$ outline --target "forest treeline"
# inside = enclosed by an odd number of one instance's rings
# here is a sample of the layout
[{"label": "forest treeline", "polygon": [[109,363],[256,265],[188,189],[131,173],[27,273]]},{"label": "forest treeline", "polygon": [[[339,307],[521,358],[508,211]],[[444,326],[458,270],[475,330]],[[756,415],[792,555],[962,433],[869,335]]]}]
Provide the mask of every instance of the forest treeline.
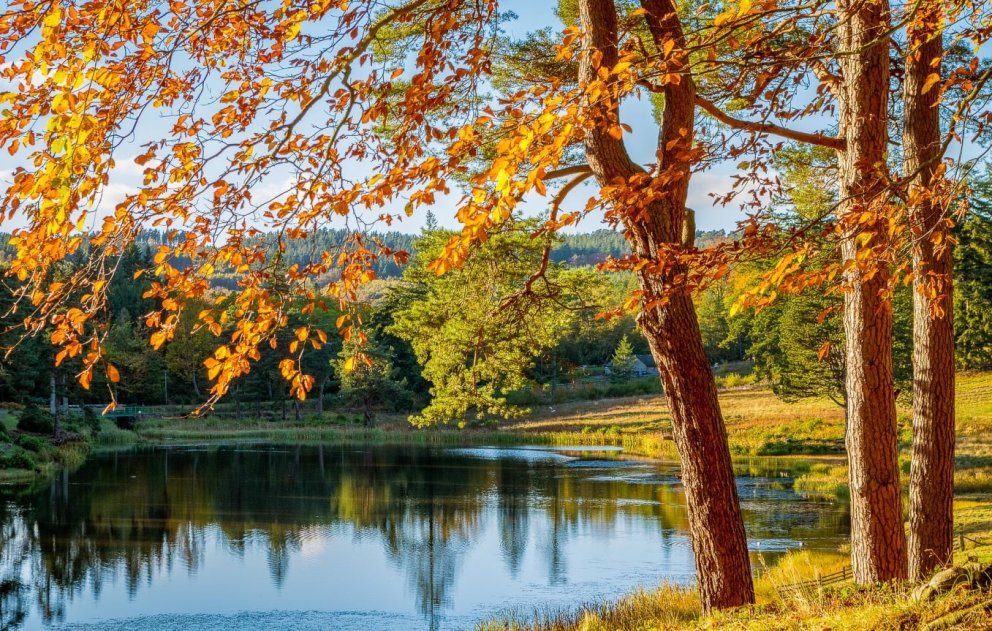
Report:
[{"label": "forest treeline", "polygon": [[[464,268],[439,277],[425,269],[451,233],[434,227],[416,235],[389,232],[377,235],[388,248],[409,250],[412,261],[402,268],[391,260],[381,263],[380,279],[367,286],[362,314],[369,342],[361,348],[375,366],[352,372],[341,369],[344,359],[357,351],[334,334],[341,311],[333,303],[305,314],[296,308],[281,335],[289,340],[298,326],[314,326],[329,333],[328,345],[303,353],[303,365],[317,379],[310,403],[322,411],[332,405],[408,413],[426,424],[488,422],[525,413],[529,405],[576,396],[605,396],[661,391],[657,378],[605,373],[626,339],[633,354],[648,359],[650,350],[631,313],[603,314],[618,309],[637,283],[630,272],[602,273],[593,268],[609,257],[623,256],[627,249],[623,235],[607,230],[559,236],[551,249],[553,291],[509,306],[539,262],[543,245],[528,235],[526,222],[484,244]],[[218,339],[196,321],[197,308],[186,308],[174,338],[157,351],[150,347],[144,315],[158,308],[155,301],[144,297],[154,277],[135,273],[153,268],[154,251],[164,240],[163,232],[149,231],[123,256],[108,291],[108,357],[121,372],[120,383],[112,384],[100,374],[86,391],[73,379],[80,366],[70,360],[53,369],[55,348],[44,335],[24,338],[9,330],[2,341],[10,353],[0,363],[0,401],[47,406],[54,390],[71,404],[106,404],[111,386],[123,405],[197,405],[206,398],[208,378],[204,361],[213,353]],[[734,303],[767,269],[767,262],[742,265],[698,294],[695,299],[706,355],[712,364],[740,363],[733,368],[751,376],[742,381],[766,380],[783,399],[824,396],[844,405],[844,374],[841,296],[814,292],[785,296],[761,311],[746,310],[731,316]],[[960,246],[955,250],[955,325],[957,365],[964,370],[992,369],[992,220],[992,171],[972,182],[971,212],[955,231]],[[292,398],[278,366],[288,355],[284,339],[274,348],[263,346],[258,364],[232,388],[231,400],[238,404],[263,401],[287,405]],[[894,375],[906,394],[912,370],[912,292],[905,286],[894,293]],[[314,235],[314,250],[343,246],[345,232],[322,230]],[[1,298],[4,331],[17,323],[10,286],[5,286]],[[285,251],[286,265],[305,262],[310,251],[298,246]],[[223,301],[234,278],[220,273],[215,292]],[[697,243],[727,238],[722,231],[697,232]],[[82,265],[83,255],[65,265]]]}]

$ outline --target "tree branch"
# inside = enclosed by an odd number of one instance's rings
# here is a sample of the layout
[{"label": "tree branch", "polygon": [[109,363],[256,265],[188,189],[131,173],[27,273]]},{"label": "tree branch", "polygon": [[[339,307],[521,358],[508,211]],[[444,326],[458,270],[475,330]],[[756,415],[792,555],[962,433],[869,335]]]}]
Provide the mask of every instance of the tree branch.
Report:
[{"label": "tree branch", "polygon": [[555,219],[561,204],[572,190],[588,178],[592,176],[592,171],[587,167],[585,171],[579,174],[563,186],[553,198],[551,208],[551,220]]},{"label": "tree branch", "polygon": [[574,175],[591,175],[592,171],[590,166],[586,164],[581,164],[560,168],[547,173],[543,179],[548,180],[557,179]]},{"label": "tree branch", "polygon": [[695,101],[698,106],[719,121],[733,128],[759,133],[775,135],[792,140],[821,146],[840,151],[845,150],[846,144],[845,139],[833,137],[820,133],[811,133],[794,130],[770,123],[747,121],[735,118],[719,109],[715,104],[702,97],[697,95]]}]

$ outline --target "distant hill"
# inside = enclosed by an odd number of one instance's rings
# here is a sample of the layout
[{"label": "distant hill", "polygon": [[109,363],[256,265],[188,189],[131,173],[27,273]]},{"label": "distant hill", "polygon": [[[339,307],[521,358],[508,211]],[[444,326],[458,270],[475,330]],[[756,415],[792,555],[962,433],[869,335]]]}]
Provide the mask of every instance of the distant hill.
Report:
[{"label": "distant hill", "polygon": [[[563,263],[576,267],[596,265],[610,257],[620,257],[629,253],[629,247],[622,234],[608,229],[600,229],[587,233],[561,234],[562,242],[552,251],[552,260],[557,263]],[[317,232],[305,241],[290,240],[285,243],[286,249],[284,259],[288,265],[303,264],[317,259],[322,252],[335,250],[345,245],[349,232],[342,229],[325,229]],[[408,251],[412,256],[418,235],[396,232],[374,232],[367,236],[376,239],[390,249]],[[166,241],[166,233],[158,230],[146,230],[137,238],[137,246],[142,249],[153,250]],[[392,260],[383,258],[376,263],[375,270],[379,278],[395,278],[402,274],[403,269]],[[728,236],[723,230],[715,231],[697,231],[697,244],[702,245]],[[0,256],[8,259],[14,255],[14,250],[8,245],[9,233],[0,233]],[[221,273],[217,279],[217,284],[222,286],[233,285],[233,279],[227,279]]]}]

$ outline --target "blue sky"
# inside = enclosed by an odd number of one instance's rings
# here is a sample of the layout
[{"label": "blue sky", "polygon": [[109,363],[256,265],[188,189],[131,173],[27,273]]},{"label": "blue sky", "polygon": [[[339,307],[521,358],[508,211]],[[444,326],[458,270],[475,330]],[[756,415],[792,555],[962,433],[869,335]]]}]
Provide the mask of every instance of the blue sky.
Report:
[{"label": "blue sky", "polygon": [[[713,195],[722,195],[730,190],[736,168],[733,163],[719,162],[704,172],[695,174],[690,185],[688,205],[696,211],[697,227],[702,230],[721,229],[731,230],[744,215],[735,204],[720,207],[713,203]],[[100,209],[94,213],[92,225],[97,225],[100,216],[111,209],[140,183],[142,171],[132,160],[140,153],[139,144],[152,138],[156,127],[152,118],[147,118],[138,132],[142,137],[131,146],[121,148],[116,157],[117,167],[105,191]],[[631,98],[622,109],[622,118],[633,130],[624,136],[628,149],[635,160],[643,164],[653,162],[656,145],[657,129],[648,98]],[[514,12],[519,17],[504,24],[504,30],[512,37],[520,37],[531,31],[549,26],[557,30],[562,26],[554,13],[556,3],[552,0],[501,0],[501,10]],[[451,228],[459,227],[454,214],[459,195],[439,200],[433,211],[441,224]],[[279,192],[287,181],[276,172],[255,191],[255,199],[262,199]],[[9,182],[9,174],[23,155],[8,156],[6,152],[0,152],[0,187]],[[417,232],[423,225],[424,217],[420,215],[395,224],[393,229],[405,232]],[[547,198],[536,197],[525,204],[527,213],[540,213],[546,208]],[[591,230],[604,226],[598,216],[589,216],[575,230]],[[570,197],[573,208],[583,205],[586,197],[579,188]],[[807,129],[830,121],[810,119],[800,126]],[[964,158],[976,157],[975,148],[965,144]],[[0,228],[7,230],[17,226],[17,221],[7,223]],[[354,165],[357,174],[368,171],[360,165]],[[344,227],[336,223],[328,227]]]},{"label": "blue sky", "polygon": [[[701,230],[723,229],[732,230],[743,215],[735,205],[725,207],[713,205],[711,193],[723,194],[730,190],[734,165],[720,163],[709,171],[695,175],[691,181],[687,205],[696,211],[697,228]],[[633,159],[643,164],[654,162],[658,131],[649,101],[645,98],[641,100],[630,99],[623,107],[621,113],[624,122],[632,127],[632,132],[625,134],[625,142]],[[511,36],[520,37],[531,31],[550,26],[556,29],[563,26],[554,13],[557,3],[552,0],[503,0],[500,8],[517,14],[517,19],[505,25],[504,30]],[[604,226],[597,216],[592,216],[583,221],[576,229],[582,231],[593,230]],[[574,204],[581,205],[586,199],[578,189],[574,194]],[[539,211],[541,199],[528,206]],[[451,227],[456,226],[454,221],[445,222],[442,216],[442,222]],[[444,215],[443,209],[438,209],[438,216]]]},{"label": "blue sky", "polygon": [[[729,188],[734,166],[727,164],[718,164],[711,170],[695,175],[690,186],[688,205],[696,210],[698,229],[731,229],[742,216],[736,206],[716,207],[712,204],[711,193],[725,193]],[[117,165],[105,190],[100,207],[92,214],[91,228],[99,225],[100,217],[108,212],[128,194],[135,191],[142,178],[142,168],[133,163],[134,157],[141,153],[140,144],[151,139],[155,131],[154,116],[145,119],[139,130],[139,138],[130,146],[120,147],[115,157]],[[653,162],[656,145],[657,127],[652,114],[650,103],[646,97],[642,99],[631,99],[622,108],[622,118],[633,130],[624,137],[632,157],[642,164]],[[562,26],[554,13],[555,1],[505,0],[501,5],[501,10],[516,13],[517,19],[506,23],[504,27],[509,36],[522,36],[531,31],[549,26],[556,29]],[[446,199],[439,199],[434,212],[442,226],[453,228],[458,226],[454,214],[459,195],[454,195]],[[256,199],[263,199],[280,191],[287,180],[275,172],[253,195]],[[25,156],[21,153],[12,157],[0,151],[0,187],[8,183],[10,172]],[[419,215],[395,224],[393,229],[405,232],[419,232],[425,217]],[[528,213],[540,213],[546,208],[547,198],[534,197],[523,206]],[[593,230],[604,226],[598,216],[590,216],[573,230]],[[580,189],[572,193],[571,202],[577,207],[585,204],[586,197]],[[23,222],[13,221],[1,226],[5,230],[10,230]],[[355,165],[355,171],[360,172],[364,170],[361,165]],[[343,227],[335,224],[328,227]]]},{"label": "blue sky", "polygon": [[[696,211],[697,228],[701,230],[725,229],[731,231],[744,216],[737,206],[714,206],[711,194],[724,194],[731,189],[734,164],[720,163],[709,170],[695,175],[691,181],[687,205]],[[643,164],[654,162],[658,130],[648,98],[630,99],[621,110],[622,121],[631,126],[633,132],[625,134],[624,140],[633,159]],[[520,37],[531,31],[550,26],[556,30],[562,26],[554,11],[558,3],[553,0],[503,0],[500,9],[514,12],[518,18],[504,25],[504,30],[511,36]],[[599,217],[590,215],[575,230],[584,231],[593,230],[604,226]],[[573,194],[574,204],[581,206],[586,198],[579,189]],[[529,207],[539,212],[542,200],[535,200]],[[442,223],[455,228],[455,221],[445,222],[443,217]],[[439,209],[439,216],[445,214]]]}]

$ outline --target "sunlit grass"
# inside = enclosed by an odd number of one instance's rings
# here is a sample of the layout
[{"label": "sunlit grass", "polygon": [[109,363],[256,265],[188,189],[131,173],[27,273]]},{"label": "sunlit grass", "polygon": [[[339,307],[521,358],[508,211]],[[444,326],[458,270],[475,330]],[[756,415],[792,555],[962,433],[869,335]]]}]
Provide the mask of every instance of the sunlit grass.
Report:
[{"label": "sunlit grass", "polygon": [[[842,449],[843,433],[843,414],[840,408],[827,399],[813,399],[790,403],[777,398],[766,386],[751,389],[723,391],[720,395],[720,402],[728,427],[728,436],[733,453],[740,455],[768,455],[836,453]],[[538,408],[531,417],[509,426],[512,430],[527,432],[586,432],[609,431],[620,434],[670,433],[670,416],[663,396],[643,396],[609,400],[572,402]]]},{"label": "sunlit grass", "polygon": [[[843,410],[828,398],[813,398],[792,402],[782,401],[766,385],[745,389],[724,390],[720,394],[720,404],[726,421],[730,446],[735,455],[791,455],[843,454]],[[658,433],[670,436],[670,416],[663,395],[649,395],[608,400],[578,401],[538,407],[530,417],[507,426],[512,430],[526,432],[610,432],[618,434]],[[961,453],[992,456],[992,373],[962,373],[957,380],[957,413]],[[910,437],[910,409],[903,402],[900,406],[901,441],[908,448]],[[992,476],[992,459],[988,473]]]},{"label": "sunlit grass", "polygon": [[989,614],[992,609],[992,594],[986,591],[953,591],[929,601],[917,602],[911,597],[912,585],[860,586],[849,583],[792,593],[783,599],[776,588],[783,584],[807,580],[840,569],[847,561],[846,556],[800,553],[787,554],[778,564],[761,575],[755,582],[757,602],[754,606],[702,615],[695,590],[691,588],[665,585],[653,590],[640,591],[615,601],[566,612],[539,612],[530,616],[517,616],[488,622],[477,627],[478,631],[663,631],[734,629],[753,631],[819,630],[846,631],[905,629],[990,629]]},{"label": "sunlit grass", "polygon": [[847,467],[843,465],[819,464],[814,464],[807,473],[801,475],[795,480],[794,489],[810,497],[828,499],[847,499],[849,494],[848,487],[848,474]]}]

